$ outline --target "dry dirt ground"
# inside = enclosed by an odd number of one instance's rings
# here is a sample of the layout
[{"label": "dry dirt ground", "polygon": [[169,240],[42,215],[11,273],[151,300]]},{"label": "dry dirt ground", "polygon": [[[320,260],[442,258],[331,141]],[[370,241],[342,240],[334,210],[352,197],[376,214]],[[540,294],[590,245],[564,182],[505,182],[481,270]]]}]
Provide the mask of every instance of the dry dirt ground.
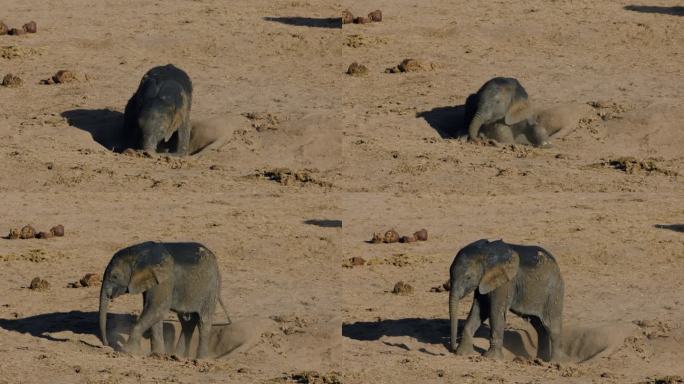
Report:
[{"label": "dry dirt ground", "polygon": [[[275,382],[327,383],[464,382],[538,383],[553,382],[649,382],[684,373],[684,234],[684,111],[681,85],[684,78],[684,15],[677,2],[571,1],[468,2],[464,1],[234,1],[100,2],[72,0],[3,3],[1,19],[12,28],[35,19],[39,33],[20,36],[0,36],[0,77],[10,72],[24,79],[19,88],[0,87],[0,229],[30,224],[41,230],[63,223],[64,238],[0,241],[0,381],[0,383]],[[88,272],[101,273],[115,250],[143,240],[202,241],[217,254],[223,278],[222,294],[235,324],[216,327],[213,348],[217,360],[130,356],[102,346],[97,336],[98,288],[66,288]],[[527,324],[513,315],[508,317],[504,362],[449,354],[447,293],[430,291],[447,280],[450,261],[461,246],[481,238],[540,244],[556,255],[565,279],[565,348],[573,360],[559,365],[533,361],[535,337]],[[189,72],[194,86],[192,117],[200,141],[214,143],[190,158],[128,156],[109,151],[119,131],[123,108],[142,76],[153,65],[173,63]],[[464,99],[494,75],[518,77],[538,106],[553,109],[565,130],[550,149],[471,144],[461,138]],[[369,244],[372,233],[394,228],[404,235],[426,227],[429,241],[409,244]],[[111,322],[124,324],[140,311],[140,297],[121,297],[111,305]],[[384,11],[381,23],[339,25],[342,9],[362,15],[378,8]],[[79,80],[67,84],[39,85],[61,68],[73,71]],[[422,62],[422,72],[385,73],[408,57]],[[366,76],[349,76],[344,72],[353,61],[368,67]],[[415,288],[408,296],[390,293],[398,280]],[[36,275],[50,282],[47,291],[27,289]],[[475,339],[479,352],[487,347],[486,324]],[[363,257],[369,264],[350,267],[350,257]],[[172,335],[176,325],[171,315],[165,329]],[[463,319],[469,307],[466,301],[460,306]]]}]

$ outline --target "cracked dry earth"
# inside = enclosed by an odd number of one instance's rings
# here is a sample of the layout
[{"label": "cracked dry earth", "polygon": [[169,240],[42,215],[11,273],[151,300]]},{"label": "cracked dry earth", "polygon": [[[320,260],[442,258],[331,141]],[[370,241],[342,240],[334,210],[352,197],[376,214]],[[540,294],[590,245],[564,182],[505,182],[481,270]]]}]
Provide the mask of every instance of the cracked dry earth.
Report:
[{"label": "cracked dry earth", "polygon": [[[0,383],[216,383],[229,381],[283,383],[550,383],[678,383],[684,375],[684,233],[684,141],[682,97],[684,29],[681,7],[673,1],[654,3],[525,0],[517,2],[415,1],[192,1],[91,3],[81,0],[6,4],[1,20],[13,27],[35,19],[39,32],[20,36],[0,36],[0,76],[11,73],[23,79],[20,87],[0,87],[0,231],[31,225],[41,231],[62,223],[65,236],[0,242]],[[102,345],[97,334],[98,287],[70,287],[87,273],[101,273],[115,250],[144,240],[201,241],[216,253],[223,279],[221,294],[235,323],[214,327],[211,348],[214,359],[196,360],[169,355],[131,356]],[[447,293],[443,289],[450,263],[460,247],[481,238],[540,244],[556,256],[565,279],[565,350],[571,360],[556,365],[534,360],[534,329],[514,315],[508,315],[503,362],[449,354]],[[112,153],[107,144],[121,126],[123,107],[148,68],[171,62],[189,72],[194,85],[192,116],[199,153],[188,157]],[[516,76],[537,104],[554,110],[564,129],[549,149],[467,142],[461,138],[464,98],[492,76]],[[124,334],[142,307],[140,297],[124,296],[111,303],[110,323]],[[427,228],[428,241],[371,245],[372,233],[394,229],[403,236]],[[340,25],[337,19],[345,8],[359,16],[381,8],[382,22]],[[41,86],[40,81],[65,68],[76,74],[75,82]],[[478,353],[488,347],[486,323],[475,337]],[[407,59],[421,64],[416,71],[388,71]],[[368,69],[358,77],[345,74],[352,61]],[[177,334],[178,325],[170,315],[164,329],[169,338]],[[460,316],[465,319],[470,301],[464,299]],[[39,289],[28,288],[37,276]]]}]

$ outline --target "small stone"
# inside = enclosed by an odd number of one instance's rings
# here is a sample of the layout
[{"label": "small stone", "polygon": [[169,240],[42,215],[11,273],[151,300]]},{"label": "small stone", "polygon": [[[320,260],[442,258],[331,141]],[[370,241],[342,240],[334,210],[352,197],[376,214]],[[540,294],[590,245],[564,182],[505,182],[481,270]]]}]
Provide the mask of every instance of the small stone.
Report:
[{"label": "small stone", "polygon": [[367,67],[363,65],[356,62],[353,62],[348,68],[347,72],[346,73],[352,76],[361,76],[365,75],[369,72],[368,71]]},{"label": "small stone", "polygon": [[381,22],[382,20],[382,13],[380,10],[376,10],[368,14],[368,19],[373,22]]},{"label": "small stone", "polygon": [[64,236],[64,229],[63,225],[60,224],[51,228],[50,231],[54,236],[60,237]]},{"label": "small stone", "polygon": [[412,294],[414,290],[412,286],[407,283],[402,282],[404,281],[400,281],[395,284],[395,285],[392,291],[393,294],[402,295],[407,295]]},{"label": "small stone", "polygon": [[360,17],[356,17],[353,22],[356,24],[366,24],[371,22],[371,21],[368,17],[358,16]]},{"label": "small stone", "polygon": [[9,30],[8,26],[4,23],[5,22],[0,21],[0,35],[4,35],[8,34]]},{"label": "small stone", "polygon": [[37,31],[37,25],[35,21],[30,21],[30,22],[23,25],[22,28],[25,32],[30,33],[36,33]]},{"label": "small stone", "polygon": [[385,243],[394,243],[398,242],[400,237],[398,233],[394,230],[393,229],[388,231],[384,234],[383,241]]},{"label": "small stone", "polygon": [[364,258],[360,257],[353,257],[349,259],[349,260],[352,266],[362,266],[366,264],[366,260]]},{"label": "small stone", "polygon": [[79,282],[82,286],[87,287],[92,287],[101,285],[101,278],[98,274],[94,273],[88,273],[82,278],[81,278]]},{"label": "small stone", "polygon": [[353,22],[354,20],[353,14],[349,11],[348,10],[344,10],[342,13],[342,24],[349,24]]},{"label": "small stone", "polygon": [[9,239],[19,239],[20,237],[20,230],[16,228],[11,228],[9,233],[7,237]]},{"label": "small stone", "polygon": [[73,367],[75,373],[80,373],[82,371],[82,367],[78,365],[77,365]]},{"label": "small stone", "polygon": [[45,239],[52,238],[54,235],[50,232],[46,232],[42,231],[42,232],[37,233],[35,237],[39,239]]},{"label": "small stone", "polygon": [[70,71],[66,70],[61,70],[56,73],[56,74],[52,76],[52,80],[56,83],[59,84],[71,82],[77,80],[77,79],[74,73]]},{"label": "small stone", "polygon": [[24,35],[26,32],[22,29],[17,28],[13,28],[9,30],[9,35],[17,36],[22,35]]},{"label": "small stone", "polygon": [[22,239],[29,239],[34,238],[36,233],[35,229],[31,226],[27,225],[22,228],[21,228],[19,237]]},{"label": "small stone", "polygon": [[44,280],[39,277],[35,277],[31,282],[29,286],[30,289],[39,291],[46,290],[49,288],[49,283],[45,280]]},{"label": "small stone", "polygon": [[426,229],[422,229],[416,232],[415,232],[413,236],[419,241],[427,241],[428,239],[428,233]]},{"label": "small stone", "polygon": [[399,241],[402,243],[412,243],[416,241],[416,240],[415,236],[402,236]]},{"label": "small stone", "polygon": [[13,74],[9,73],[4,76],[4,77],[2,81],[2,85],[6,87],[16,88],[21,86],[23,82],[21,78]]}]

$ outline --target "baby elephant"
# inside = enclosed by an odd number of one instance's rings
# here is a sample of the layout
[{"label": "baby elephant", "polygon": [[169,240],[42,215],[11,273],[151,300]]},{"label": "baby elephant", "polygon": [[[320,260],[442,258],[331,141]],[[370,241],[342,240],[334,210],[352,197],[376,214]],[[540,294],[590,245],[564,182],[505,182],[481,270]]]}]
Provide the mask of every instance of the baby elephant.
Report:
[{"label": "baby elephant", "polygon": [[126,106],[124,116],[124,127],[130,146],[152,152],[156,152],[160,143],[169,141],[173,135],[177,133],[176,155],[187,155],[189,151],[191,127],[190,120],[190,115],[192,99],[192,84],[190,79],[184,71],[168,63],[168,65],[151,68],[143,77],[135,94],[131,97]]},{"label": "baby elephant", "polygon": [[[496,123],[503,123],[510,126],[528,119],[532,114],[527,93],[520,83],[514,78],[497,77],[488,81],[480,88],[476,94],[472,94],[467,98],[465,106],[465,124],[468,128],[468,135],[470,140],[478,140],[480,129],[483,125],[490,125]],[[545,142],[547,138],[541,137],[535,141]]]},{"label": "baby elephant", "polygon": [[[564,285],[559,268],[553,256],[541,247],[509,244],[500,240],[491,242],[482,239],[468,245],[459,251],[450,268],[451,286],[449,300],[449,306],[451,330],[451,349],[460,355],[473,353],[473,335],[484,320],[489,319],[491,331],[490,346],[484,356],[501,359],[506,314],[508,310],[530,321],[538,333],[538,357],[546,360],[557,361],[561,356],[561,340]],[[459,300],[474,290],[474,300],[463,330],[460,343],[456,349],[458,317],[457,312]]]},{"label": "baby elephant", "polygon": [[123,349],[131,352],[139,350],[142,334],[151,328],[151,347],[153,353],[164,353],[163,320],[170,310],[176,312],[180,321],[182,330],[177,349],[184,343],[185,352],[177,351],[181,355],[190,356],[190,342],[195,326],[199,328],[199,345],[196,358],[203,358],[207,356],[210,331],[212,326],[212,317],[218,299],[230,324],[230,319],[220,296],[221,281],[215,256],[210,250],[198,243],[170,243],[144,242],[120,250],[114,254],[104,273],[100,296],[99,319],[102,342],[107,346],[107,314],[109,300],[126,293],[134,294],[143,293],[143,310],[138,320],[133,326],[128,340]]}]

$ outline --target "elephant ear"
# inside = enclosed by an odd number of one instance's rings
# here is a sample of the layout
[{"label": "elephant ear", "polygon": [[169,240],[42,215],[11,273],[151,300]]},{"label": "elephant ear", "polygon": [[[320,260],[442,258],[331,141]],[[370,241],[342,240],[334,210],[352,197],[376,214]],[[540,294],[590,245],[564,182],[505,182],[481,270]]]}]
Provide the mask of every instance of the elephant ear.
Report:
[{"label": "elephant ear", "polygon": [[514,97],[505,116],[505,125],[512,125],[528,119],[533,117],[533,112],[531,104],[527,98]]},{"label": "elephant ear", "polygon": [[479,284],[478,289],[481,294],[487,294],[500,286],[512,280],[517,274],[519,267],[519,255],[501,242],[495,242],[488,244],[494,246],[485,251],[485,270]]},{"label": "elephant ear", "polygon": [[133,294],[142,293],[157,285],[169,280],[171,278],[173,263],[171,256],[160,246],[156,246],[152,249],[142,251],[137,261],[133,266],[130,281],[128,287],[128,293]]}]

